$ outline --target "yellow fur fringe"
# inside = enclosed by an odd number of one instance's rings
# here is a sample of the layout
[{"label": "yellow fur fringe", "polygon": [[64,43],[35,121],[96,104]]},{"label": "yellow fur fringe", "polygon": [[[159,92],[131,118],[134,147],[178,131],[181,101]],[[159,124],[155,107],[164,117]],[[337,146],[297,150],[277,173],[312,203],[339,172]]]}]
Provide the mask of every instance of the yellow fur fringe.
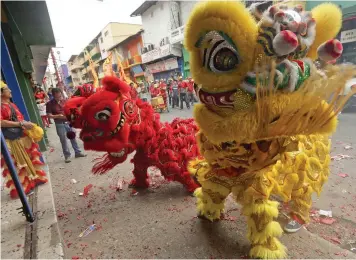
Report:
[{"label": "yellow fur fringe", "polygon": [[286,258],[287,254],[287,252],[286,247],[279,242],[278,239],[274,239],[273,243],[276,245],[276,249],[274,250],[268,248],[262,245],[256,245],[252,247],[249,254],[251,258],[257,259],[255,258],[264,259],[282,259]]}]

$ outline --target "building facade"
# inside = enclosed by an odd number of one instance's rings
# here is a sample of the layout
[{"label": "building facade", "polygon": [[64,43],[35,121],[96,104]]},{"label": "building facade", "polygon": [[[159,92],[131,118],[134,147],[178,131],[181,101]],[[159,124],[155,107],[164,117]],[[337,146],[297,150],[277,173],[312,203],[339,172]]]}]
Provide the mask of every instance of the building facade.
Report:
[{"label": "building facade", "polygon": [[[133,24],[111,22],[104,27],[82,51],[79,55],[72,55],[67,64],[74,87],[80,85],[87,83],[93,83],[94,79],[89,64],[89,57],[94,63],[95,70],[100,81],[104,77],[103,64],[109,53],[119,44],[138,32],[142,29],[141,25]],[[117,65],[112,67],[117,70]]]},{"label": "building facade", "polygon": [[130,78],[132,81],[137,82],[145,81],[143,68],[142,67],[142,59],[141,55],[142,53],[143,43],[142,36],[143,30],[141,29],[140,31],[121,42],[115,45],[111,48],[109,50],[113,52],[114,56],[114,60],[115,64],[119,58],[123,67],[126,77]]},{"label": "building facade", "polygon": [[142,64],[144,64],[146,78],[150,80],[155,79],[165,79],[178,76],[179,75],[183,75],[183,69],[182,46],[179,44],[172,44],[170,41],[170,32],[182,26],[180,7],[180,3],[177,1],[146,1],[134,11],[130,16],[142,16],[143,35]]}]

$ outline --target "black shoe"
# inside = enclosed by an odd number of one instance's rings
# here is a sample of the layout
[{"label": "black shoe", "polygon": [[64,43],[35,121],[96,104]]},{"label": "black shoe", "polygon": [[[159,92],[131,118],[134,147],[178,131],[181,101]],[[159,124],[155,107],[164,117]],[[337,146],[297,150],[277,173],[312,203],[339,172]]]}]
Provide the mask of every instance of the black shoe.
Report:
[{"label": "black shoe", "polygon": [[79,153],[75,155],[75,158],[80,158],[85,157],[88,155],[81,153]]},{"label": "black shoe", "polygon": [[71,162],[70,157],[66,157],[68,158],[65,158],[65,163],[70,163]]}]

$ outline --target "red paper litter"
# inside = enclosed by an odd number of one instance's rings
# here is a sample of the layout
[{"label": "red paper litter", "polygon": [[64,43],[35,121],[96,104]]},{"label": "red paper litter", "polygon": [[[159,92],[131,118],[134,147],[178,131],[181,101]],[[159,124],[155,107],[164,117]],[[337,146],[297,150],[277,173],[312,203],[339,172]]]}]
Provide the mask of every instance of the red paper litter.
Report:
[{"label": "red paper litter", "polygon": [[335,252],[337,253],[333,253],[338,256],[340,255],[346,257],[348,255],[347,252]]},{"label": "red paper litter", "polygon": [[67,244],[67,248],[71,248],[69,247],[73,244],[70,242],[68,243]]},{"label": "red paper litter", "polygon": [[345,173],[338,173],[338,176],[343,178],[348,177],[349,177],[349,175]]},{"label": "red paper litter", "polygon": [[85,198],[88,194],[90,190],[93,186],[94,185],[90,184],[86,186],[85,186],[83,191],[83,195]]},{"label": "red paper litter", "polygon": [[50,148],[49,152],[51,153],[54,152],[55,149],[54,148]]},{"label": "red paper litter", "polygon": [[72,260],[76,259],[80,259],[80,257],[78,256],[74,256],[73,255]]},{"label": "red paper litter", "polygon": [[22,245],[21,244],[17,244],[17,247],[21,247]]},{"label": "red paper litter", "polygon": [[327,225],[330,225],[336,222],[336,219],[332,218],[319,218],[319,222]]}]

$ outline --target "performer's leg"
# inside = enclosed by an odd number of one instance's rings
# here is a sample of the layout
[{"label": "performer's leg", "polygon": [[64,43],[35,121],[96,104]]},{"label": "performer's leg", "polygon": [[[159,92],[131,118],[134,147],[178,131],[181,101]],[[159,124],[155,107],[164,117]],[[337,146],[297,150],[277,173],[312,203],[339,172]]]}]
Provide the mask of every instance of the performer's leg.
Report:
[{"label": "performer's leg", "polygon": [[230,193],[230,189],[227,187],[221,185],[214,181],[218,177],[214,177],[201,183],[202,187],[195,190],[194,194],[197,198],[197,208],[199,217],[202,217],[211,221],[219,220],[224,210],[224,206],[226,198]]},{"label": "performer's leg", "polygon": [[185,171],[185,172],[178,174],[175,175],[174,180],[179,182],[184,185],[188,192],[193,193],[196,189],[200,187],[199,184],[197,184],[188,171]]},{"label": "performer's leg", "polygon": [[[278,217],[278,202],[269,200],[267,195],[256,192],[255,187],[261,186],[261,184],[257,185],[254,183],[247,186],[237,186],[233,187],[232,191],[238,202],[242,203],[243,207],[243,214],[247,217],[248,229],[248,238],[251,243],[250,257],[253,258],[269,259],[286,258],[286,249],[277,238],[283,233],[283,231],[278,222],[273,219]],[[258,178],[256,180],[260,181]]]},{"label": "performer's leg", "polygon": [[147,171],[149,166],[149,161],[147,157],[143,151],[137,150],[137,151],[131,162],[134,164],[134,168],[133,172],[134,178],[130,183],[130,186],[138,188],[148,188],[149,186],[148,174]]}]

